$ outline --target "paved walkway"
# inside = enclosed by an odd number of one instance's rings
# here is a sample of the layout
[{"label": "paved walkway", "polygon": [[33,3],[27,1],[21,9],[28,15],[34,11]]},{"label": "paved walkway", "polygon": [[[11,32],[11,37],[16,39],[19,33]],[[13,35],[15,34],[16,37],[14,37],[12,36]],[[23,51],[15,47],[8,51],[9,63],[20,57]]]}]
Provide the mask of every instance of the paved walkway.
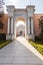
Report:
[{"label": "paved walkway", "polygon": [[[43,65],[43,61],[38,57],[30,50],[30,45],[29,45],[29,48],[26,45],[27,44],[26,39],[22,37],[18,37],[18,38],[16,38],[16,40],[12,42],[11,44],[9,44],[2,49],[0,49],[0,65]],[[29,44],[29,43],[28,43]],[[32,47],[31,48],[32,48]]]}]

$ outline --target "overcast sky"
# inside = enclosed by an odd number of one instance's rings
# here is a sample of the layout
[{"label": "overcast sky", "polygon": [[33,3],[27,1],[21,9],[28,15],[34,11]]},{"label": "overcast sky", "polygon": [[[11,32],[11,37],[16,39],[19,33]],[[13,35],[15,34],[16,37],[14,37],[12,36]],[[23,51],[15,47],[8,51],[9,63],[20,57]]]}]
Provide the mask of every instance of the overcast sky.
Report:
[{"label": "overcast sky", "polygon": [[25,8],[27,6],[25,5],[30,5],[30,1],[31,1],[31,5],[35,5],[35,13],[42,13],[43,15],[43,0],[4,0],[6,5],[13,5],[17,8]]}]

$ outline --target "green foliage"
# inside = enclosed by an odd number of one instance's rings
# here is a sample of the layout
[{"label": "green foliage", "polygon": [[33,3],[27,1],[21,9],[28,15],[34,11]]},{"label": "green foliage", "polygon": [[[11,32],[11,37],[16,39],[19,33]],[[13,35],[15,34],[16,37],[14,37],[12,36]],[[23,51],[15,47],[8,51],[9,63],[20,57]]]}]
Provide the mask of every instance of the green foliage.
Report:
[{"label": "green foliage", "polygon": [[43,16],[41,16],[39,20],[39,24],[40,28],[43,28]]},{"label": "green foliage", "polygon": [[31,43],[33,47],[39,51],[39,53],[43,55],[43,42],[39,41],[34,42],[36,41],[30,41],[30,45]]},{"label": "green foliage", "polygon": [[35,41],[40,41],[41,40],[39,36],[41,35],[37,36],[35,36]]},{"label": "green foliage", "polygon": [[3,41],[0,41],[0,50],[2,48],[11,42],[13,40],[7,40]]},{"label": "green foliage", "polygon": [[43,16],[41,16],[39,20],[39,28],[41,28],[41,32],[40,35],[39,35],[41,40],[43,40]]},{"label": "green foliage", "polygon": [[6,40],[6,34],[2,33],[0,33],[0,40],[3,40],[1,41]]},{"label": "green foliage", "polygon": [[39,37],[41,38],[39,39],[43,41],[43,33],[40,33]]}]

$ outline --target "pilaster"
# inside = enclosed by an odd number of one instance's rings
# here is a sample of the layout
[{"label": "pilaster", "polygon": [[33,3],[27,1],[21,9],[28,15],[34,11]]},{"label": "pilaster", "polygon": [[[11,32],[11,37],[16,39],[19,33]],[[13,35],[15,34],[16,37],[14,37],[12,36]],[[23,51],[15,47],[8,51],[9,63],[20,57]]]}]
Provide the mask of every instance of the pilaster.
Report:
[{"label": "pilaster", "polygon": [[11,19],[11,34],[13,34],[13,16]]}]

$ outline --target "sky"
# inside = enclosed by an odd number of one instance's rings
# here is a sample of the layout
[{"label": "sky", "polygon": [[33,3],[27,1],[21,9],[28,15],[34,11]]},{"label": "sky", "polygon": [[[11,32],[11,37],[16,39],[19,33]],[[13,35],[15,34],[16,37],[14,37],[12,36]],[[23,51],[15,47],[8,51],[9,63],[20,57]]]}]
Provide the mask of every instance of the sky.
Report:
[{"label": "sky", "polygon": [[27,5],[30,5],[31,2],[31,5],[35,5],[35,13],[38,13],[43,14],[43,0],[4,0],[6,5],[14,5],[16,9],[17,8],[26,8]]},{"label": "sky", "polygon": [[[5,5],[14,5],[16,9],[17,8],[26,8],[27,5],[31,5],[30,4],[35,6],[35,13],[39,14],[43,14],[43,0],[3,0],[5,1]],[[20,20],[17,24],[17,27],[22,24],[22,25],[26,25],[21,21]]]}]

